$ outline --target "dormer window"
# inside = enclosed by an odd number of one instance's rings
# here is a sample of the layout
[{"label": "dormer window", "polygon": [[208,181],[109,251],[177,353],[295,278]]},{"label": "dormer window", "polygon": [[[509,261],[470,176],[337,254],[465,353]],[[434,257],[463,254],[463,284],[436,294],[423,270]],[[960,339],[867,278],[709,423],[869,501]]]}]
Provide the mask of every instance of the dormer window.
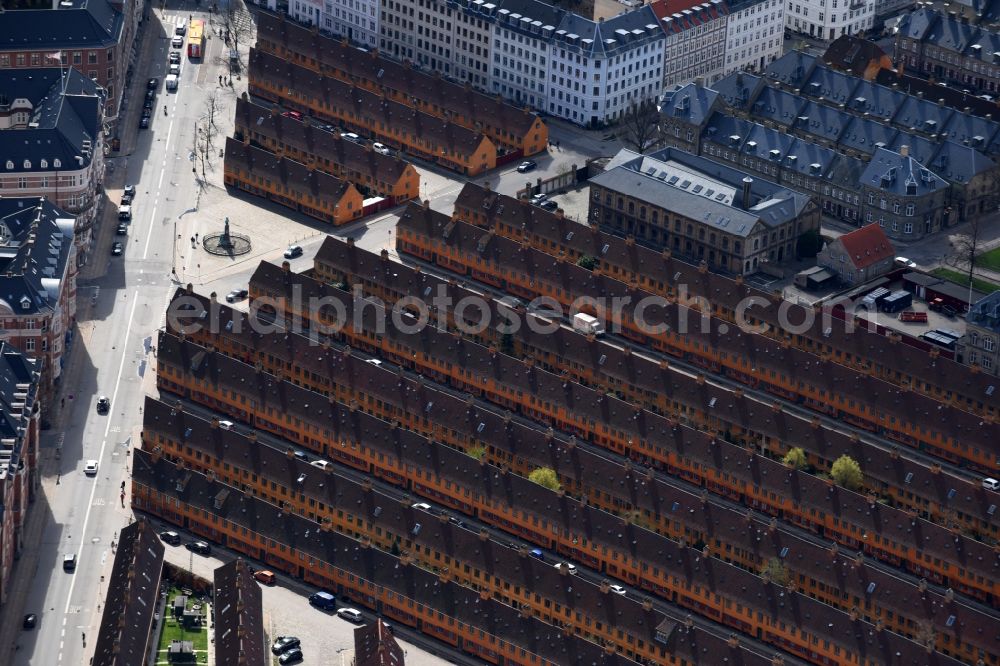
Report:
[{"label": "dormer window", "polygon": [[48,168],[48,161],[45,159],[41,159],[40,162],[40,167],[44,169],[44,168]]},{"label": "dormer window", "polygon": [[61,168],[61,160],[57,158],[53,160],[53,167],[56,168]]},{"label": "dormer window", "polygon": [[25,169],[29,169],[31,168],[31,164],[30,160],[25,159],[23,163],[23,168]]},{"label": "dormer window", "polygon": [[20,300],[20,304],[23,310],[27,310],[31,308],[32,303],[29,297],[23,296]]},{"label": "dormer window", "polygon": [[13,170],[14,168],[14,164],[12,160],[7,160],[6,164],[6,168],[9,170]]}]

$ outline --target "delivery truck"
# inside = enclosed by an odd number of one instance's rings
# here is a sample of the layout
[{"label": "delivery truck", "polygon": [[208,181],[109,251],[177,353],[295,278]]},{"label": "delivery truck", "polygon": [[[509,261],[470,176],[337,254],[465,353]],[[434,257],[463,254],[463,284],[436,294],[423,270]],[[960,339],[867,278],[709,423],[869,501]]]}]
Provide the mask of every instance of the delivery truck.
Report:
[{"label": "delivery truck", "polygon": [[590,335],[601,336],[605,331],[602,322],[595,317],[584,313],[576,313],[573,318],[572,323],[573,329],[586,335]]}]

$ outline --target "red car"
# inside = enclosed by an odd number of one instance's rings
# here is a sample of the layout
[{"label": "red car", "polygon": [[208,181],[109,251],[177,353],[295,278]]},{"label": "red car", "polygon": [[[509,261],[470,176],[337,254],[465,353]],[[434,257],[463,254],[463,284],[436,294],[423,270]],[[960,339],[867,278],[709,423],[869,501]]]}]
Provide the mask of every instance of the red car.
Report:
[{"label": "red car", "polygon": [[292,111],[287,111],[281,114],[283,117],[287,117],[301,122],[304,119],[301,113],[297,111],[291,110]]}]

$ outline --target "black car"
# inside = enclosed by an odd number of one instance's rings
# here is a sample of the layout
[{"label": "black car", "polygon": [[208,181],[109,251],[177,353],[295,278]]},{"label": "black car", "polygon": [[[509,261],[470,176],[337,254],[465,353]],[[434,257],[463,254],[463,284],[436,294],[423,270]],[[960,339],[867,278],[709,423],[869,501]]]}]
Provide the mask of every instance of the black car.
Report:
[{"label": "black car", "polygon": [[156,96],[157,95],[156,90],[148,89],[147,90],[145,94],[145,99],[148,100],[155,100]]},{"label": "black car", "polygon": [[32,629],[36,627],[37,621],[37,615],[32,613],[24,616],[23,623],[23,629]]},{"label": "black car", "polygon": [[236,301],[240,301],[248,297],[248,289],[237,289],[230,292],[226,297],[226,301],[230,303],[235,303]]},{"label": "black car", "polygon": [[283,665],[297,663],[303,660],[303,656],[302,651],[298,648],[293,648],[280,656],[278,662]]},{"label": "black car", "polygon": [[159,79],[155,77],[148,79],[147,86],[147,90],[151,90],[154,91],[158,89],[159,83]]},{"label": "black car", "polygon": [[105,414],[109,412],[110,408],[110,400],[105,396],[100,396],[97,405],[97,412],[100,414]]},{"label": "black car", "polygon": [[150,116],[145,116],[140,119],[139,124],[139,129],[148,129],[150,124]]},{"label": "black car", "polygon": [[171,64],[179,64],[181,61],[181,56],[179,52],[173,51],[169,54],[168,61]]},{"label": "black car", "polygon": [[118,223],[116,230],[116,235],[127,235],[128,229],[127,224],[123,223]]},{"label": "black car", "polygon": [[552,212],[558,209],[558,203],[550,199],[546,199],[538,205],[545,210]]},{"label": "black car", "polygon": [[180,536],[177,532],[173,531],[167,531],[160,533],[160,537],[163,542],[173,546],[179,545],[181,540]]},{"label": "black car", "polygon": [[143,106],[144,109],[152,109],[155,102],[155,99],[147,96],[144,101]]},{"label": "black car", "polygon": [[271,650],[273,654],[278,655],[296,648],[300,648],[300,639],[293,636],[278,636],[272,645]]},{"label": "black car", "polygon": [[112,256],[122,256],[124,249],[123,243],[117,241],[112,244],[111,252]]},{"label": "black car", "polygon": [[537,163],[532,160],[527,160],[520,163],[517,168],[517,172],[521,173],[525,173],[533,170],[537,167]]},{"label": "black car", "polygon": [[142,110],[142,114],[141,114],[143,118],[148,118],[152,115],[152,111],[151,107],[147,107]]},{"label": "black car", "polygon": [[202,541],[197,541],[188,543],[185,547],[189,550],[198,554],[206,556],[210,554],[211,550],[210,546],[206,543]]}]

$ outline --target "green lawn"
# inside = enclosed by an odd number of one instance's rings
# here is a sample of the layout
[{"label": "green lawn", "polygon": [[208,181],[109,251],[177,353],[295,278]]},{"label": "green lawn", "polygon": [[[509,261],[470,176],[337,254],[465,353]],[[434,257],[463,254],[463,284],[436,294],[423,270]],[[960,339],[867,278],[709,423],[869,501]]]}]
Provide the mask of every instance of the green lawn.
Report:
[{"label": "green lawn", "polygon": [[[931,273],[937,276],[964,286],[968,286],[967,273],[946,268],[936,268]],[[989,281],[974,277],[972,284],[973,289],[983,293],[987,294],[1000,290],[1000,285]]]},{"label": "green lawn", "polygon": [[[207,663],[208,633],[204,624],[197,630],[183,630],[179,623],[172,618],[172,602],[174,597],[182,592],[175,588],[169,591],[167,604],[164,613],[166,618],[163,624],[158,647],[159,652],[157,664],[166,663],[167,651],[172,640],[183,640],[192,641],[194,649],[198,659],[198,663]],[[189,598],[186,606],[190,608],[196,601]],[[203,607],[203,613],[208,611]]]},{"label": "green lawn", "polygon": [[976,258],[976,265],[985,268],[996,271],[1000,271],[1000,247],[994,249],[979,255]]}]

